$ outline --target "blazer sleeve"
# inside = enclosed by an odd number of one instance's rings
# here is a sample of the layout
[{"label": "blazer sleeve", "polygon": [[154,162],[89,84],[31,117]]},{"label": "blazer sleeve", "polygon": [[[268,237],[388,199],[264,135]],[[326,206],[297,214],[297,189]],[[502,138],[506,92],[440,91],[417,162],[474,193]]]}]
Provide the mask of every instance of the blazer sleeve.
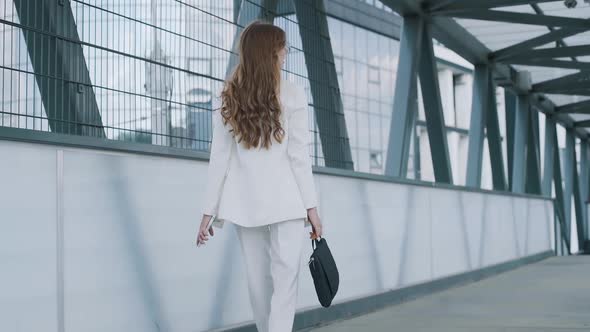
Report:
[{"label": "blazer sleeve", "polygon": [[228,169],[231,155],[231,150],[235,141],[228,127],[224,126],[220,112],[220,100],[217,94],[212,99],[212,137],[209,162],[208,167],[205,201],[202,210],[203,214],[210,215],[217,215],[218,203],[221,195],[226,173]]},{"label": "blazer sleeve", "polygon": [[288,126],[288,133],[289,137],[288,141],[287,150],[292,170],[295,176],[305,208],[308,209],[317,206],[317,198],[313,176],[311,159],[309,155],[309,135],[308,108],[307,97],[304,89],[300,86],[296,86],[296,94],[294,100],[297,106],[289,113]]}]

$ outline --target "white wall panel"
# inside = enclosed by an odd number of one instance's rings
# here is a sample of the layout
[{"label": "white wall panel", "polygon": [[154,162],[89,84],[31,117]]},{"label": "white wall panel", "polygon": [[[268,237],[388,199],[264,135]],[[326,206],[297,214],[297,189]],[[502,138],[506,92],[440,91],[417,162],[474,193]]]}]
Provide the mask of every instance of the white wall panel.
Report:
[{"label": "white wall panel", "polygon": [[[467,245],[466,221],[461,210],[460,198],[461,192],[448,190],[446,194],[440,195],[436,192],[432,192],[431,206],[430,209],[432,217],[432,242],[433,250],[432,254],[433,266],[433,274],[437,276],[443,276],[450,275],[462,272],[469,266],[469,251]],[[439,214],[439,211],[448,211],[448,214]]]},{"label": "white wall panel", "polygon": [[0,151],[3,157],[0,161],[0,314],[0,331],[57,331],[57,313],[56,228],[56,190],[56,149],[4,141],[0,141]]},{"label": "white wall panel", "polygon": [[[206,182],[207,162],[201,161],[12,142],[0,141],[0,154],[13,157],[2,162],[0,200],[4,232],[0,232],[0,321],[12,331],[55,330],[60,295],[63,299],[65,331],[198,331],[243,323],[252,319],[241,252],[233,224],[227,222],[204,247],[196,248],[194,244]],[[553,208],[550,200],[438,188],[324,174],[315,174],[324,233],[340,269],[341,283],[335,303],[465,272],[553,249]],[[302,229],[303,248],[297,310],[319,306],[306,262],[312,250],[306,229]],[[60,292],[57,286],[56,194],[61,185],[63,189],[63,237],[64,291]],[[57,149],[63,149],[63,181],[58,181],[56,167]]]}]

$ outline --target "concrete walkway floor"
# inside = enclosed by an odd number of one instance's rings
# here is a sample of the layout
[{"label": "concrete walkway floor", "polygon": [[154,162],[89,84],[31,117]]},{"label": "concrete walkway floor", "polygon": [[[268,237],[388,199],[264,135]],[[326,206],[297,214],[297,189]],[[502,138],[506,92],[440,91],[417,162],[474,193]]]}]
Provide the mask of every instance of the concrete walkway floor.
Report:
[{"label": "concrete walkway floor", "polygon": [[450,289],[354,318],[335,322],[326,326],[308,329],[304,331],[323,332],[394,332],[434,332],[467,331],[480,332],[518,331],[557,332],[590,331],[590,256],[562,256],[554,257],[482,280],[477,282]]}]

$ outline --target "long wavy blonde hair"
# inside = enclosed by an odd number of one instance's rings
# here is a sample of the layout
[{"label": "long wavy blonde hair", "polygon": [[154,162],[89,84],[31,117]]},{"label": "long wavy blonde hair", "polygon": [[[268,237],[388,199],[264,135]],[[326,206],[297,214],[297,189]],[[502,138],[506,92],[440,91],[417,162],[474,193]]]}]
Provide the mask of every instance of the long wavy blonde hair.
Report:
[{"label": "long wavy blonde hair", "polygon": [[277,53],[286,45],[286,35],[282,29],[269,23],[261,21],[254,21],[241,32],[239,43],[239,61],[232,74],[224,83],[221,93],[221,113],[224,124],[230,123],[234,137],[238,138],[238,143],[244,142],[246,148],[262,146],[269,149],[273,137],[281,144],[285,134],[280,122],[281,108],[279,98],[281,64]]}]

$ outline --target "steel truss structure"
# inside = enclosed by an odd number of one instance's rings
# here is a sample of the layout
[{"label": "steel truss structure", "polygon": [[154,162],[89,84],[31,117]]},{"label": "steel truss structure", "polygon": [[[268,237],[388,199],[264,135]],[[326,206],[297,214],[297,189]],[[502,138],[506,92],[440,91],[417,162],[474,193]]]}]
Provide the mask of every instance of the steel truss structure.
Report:
[{"label": "steel truss structure", "polygon": [[[419,41],[420,35],[409,32],[415,28],[409,23],[417,20],[425,22],[437,40],[475,65],[466,185],[480,187],[482,148],[484,129],[488,139],[493,178],[494,189],[551,196],[554,187],[557,216],[560,221],[564,243],[570,248],[570,226],[572,221],[571,200],[574,202],[579,248],[583,248],[588,239],[588,226],[587,205],[589,184],[588,179],[588,130],[590,120],[576,121],[570,114],[590,114],[590,102],[582,101],[556,106],[546,94],[557,94],[581,96],[590,96],[590,64],[576,58],[590,55],[590,44],[568,46],[564,39],[590,30],[590,19],[545,15],[538,4],[559,1],[537,0],[441,0],[437,1],[383,0],[384,4],[402,16],[404,21],[401,42],[404,49],[400,57],[400,67],[404,59],[403,52],[416,52],[411,46]],[[504,48],[492,51],[470,31],[457,22],[456,18],[545,26],[549,29],[547,33],[520,41]],[[506,92],[506,119],[508,155],[508,180],[505,176],[498,132],[498,119],[495,107],[495,82],[501,82]],[[540,67],[577,69],[575,73],[533,84],[529,82],[527,72],[514,69],[516,64]],[[539,111],[546,115],[545,128],[544,174],[540,174]],[[404,164],[405,142],[400,145],[392,145],[391,162]],[[556,125],[562,125],[566,130],[566,149],[561,152],[557,146]],[[403,84],[398,81],[396,89],[405,84],[411,90],[416,89],[413,80],[416,69],[403,63],[404,67],[410,68],[413,72],[405,75]],[[534,13],[510,11],[501,7],[527,5],[531,7]],[[436,167],[445,168],[444,160],[432,157]],[[576,139],[580,140],[580,156],[575,152]],[[401,107],[397,111],[410,115],[410,109]],[[536,48],[555,42],[555,47]],[[430,56],[429,52],[422,49],[422,55]]]}]

